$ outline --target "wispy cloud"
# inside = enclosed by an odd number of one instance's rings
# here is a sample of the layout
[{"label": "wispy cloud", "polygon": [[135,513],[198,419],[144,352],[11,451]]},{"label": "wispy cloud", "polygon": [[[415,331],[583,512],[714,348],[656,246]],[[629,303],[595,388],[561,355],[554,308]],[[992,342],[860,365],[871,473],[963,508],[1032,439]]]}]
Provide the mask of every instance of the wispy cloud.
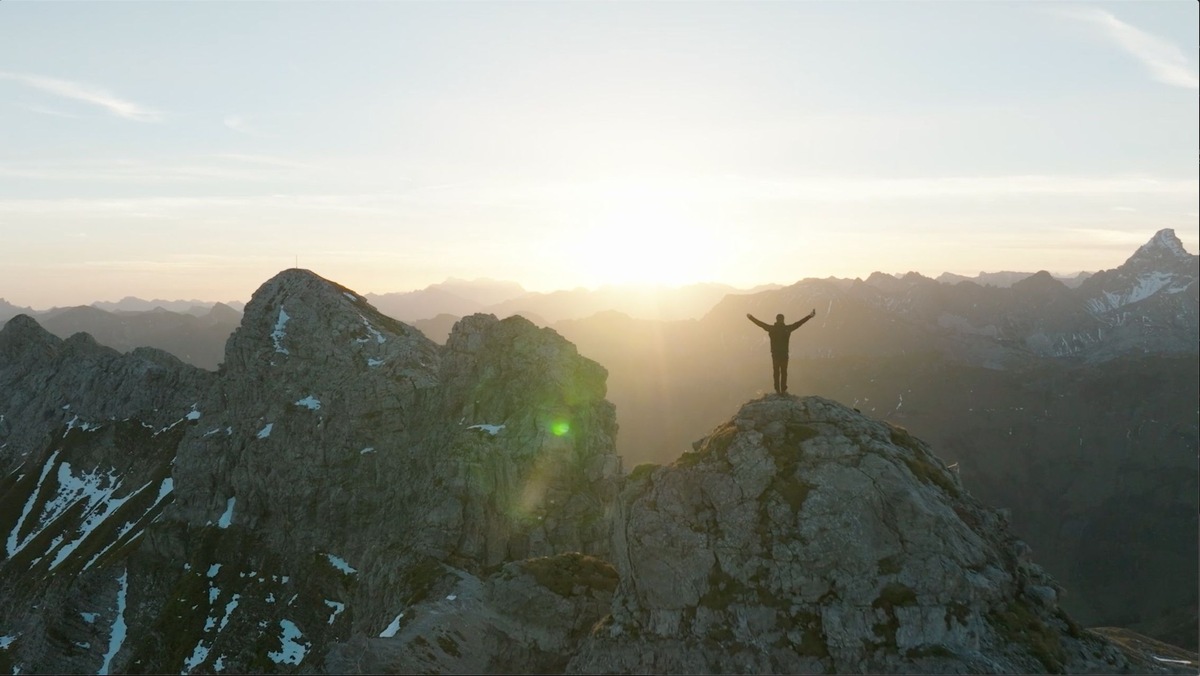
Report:
[{"label": "wispy cloud", "polygon": [[80,119],[80,116],[55,110],[49,108],[38,106],[23,106],[28,110],[40,114],[69,119]]},{"label": "wispy cloud", "polygon": [[95,260],[71,261],[54,264],[50,267],[73,269],[108,270],[128,272],[171,273],[183,270],[193,270],[210,271],[216,269],[241,268],[263,264],[278,264],[280,256],[271,257],[241,253],[235,254],[201,254],[197,253],[177,254],[160,254],[141,259],[123,260]]},{"label": "wispy cloud", "polygon": [[252,134],[254,133],[244,118],[238,115],[228,115],[223,120],[224,125],[232,130],[247,134]]},{"label": "wispy cloud", "polygon": [[239,133],[251,136],[260,137],[270,137],[271,135],[263,131],[257,122],[249,117],[237,114],[233,114],[223,117],[223,124],[228,128]]},{"label": "wispy cloud", "polygon": [[177,161],[134,159],[106,159],[28,162],[0,162],[0,177],[47,181],[91,181],[105,183],[132,183],[157,184],[202,181],[216,181],[259,182],[283,180],[315,171],[315,166],[268,156],[225,153],[183,158]]},{"label": "wispy cloud", "polygon": [[288,210],[309,214],[317,212],[384,216],[395,217],[405,205],[401,199],[389,194],[269,194],[249,196],[151,197],[111,198],[77,198],[61,199],[27,198],[0,199],[0,214],[19,214],[29,216],[84,215],[93,218],[151,217],[158,218],[189,218],[210,215],[214,213],[234,214],[243,218],[255,217],[264,213],[281,213]]},{"label": "wispy cloud", "polygon": [[[926,200],[933,201],[982,198],[1067,197],[1110,197],[1117,194],[1130,195],[1191,196],[1200,192],[1200,184],[1189,178],[1157,178],[1141,176],[1074,176],[1040,175],[911,177],[903,178],[851,177],[755,177],[726,175],[678,179],[578,182],[554,182],[500,187],[477,192],[487,198],[504,198],[530,201],[553,200],[583,203],[639,200],[648,202],[703,203],[717,202],[792,201],[836,203],[905,200]],[[461,201],[463,195],[448,196]]]},{"label": "wispy cloud", "polygon": [[1101,34],[1138,60],[1147,68],[1154,79],[1165,84],[1192,89],[1200,89],[1200,83],[1195,66],[1178,46],[1165,39],[1146,32],[1117,18],[1110,12],[1093,8],[1063,8],[1055,11],[1060,14],[1084,22],[1099,29]]},{"label": "wispy cloud", "polygon": [[38,75],[0,71],[0,80],[9,80],[43,92],[101,107],[110,113],[126,119],[144,122],[159,121],[162,117],[160,113],[134,102],[122,98],[104,89],[83,83]]},{"label": "wispy cloud", "polygon": [[[571,182],[519,182],[489,185],[446,185],[443,189],[376,192],[184,196],[159,196],[51,199],[46,198],[0,197],[0,215],[77,216],[90,218],[165,217],[185,219],[198,216],[243,219],[269,213],[354,215],[364,217],[400,218],[428,208],[460,214],[484,206],[573,214],[590,213],[607,204],[638,204],[653,209],[667,205],[689,213],[704,213],[707,208],[732,205],[793,203],[836,204],[893,203],[899,202],[960,204],[986,199],[1023,199],[1031,197],[1066,200],[1095,199],[1111,200],[1115,195],[1156,200],[1196,199],[1200,186],[1195,179],[1132,177],[1032,176],[891,178],[695,177],[688,180]],[[0,175],[25,176],[21,171],[6,172],[0,164]],[[199,168],[187,168],[190,179]]]},{"label": "wispy cloud", "polygon": [[220,159],[255,165],[269,166],[282,168],[310,170],[315,168],[315,165],[276,157],[263,155],[256,155],[240,153],[219,153],[212,156]]},{"label": "wispy cloud", "polygon": [[210,180],[233,181],[262,181],[271,178],[249,170],[235,170],[212,166],[196,165],[168,166],[137,162],[115,162],[105,162],[53,164],[49,163],[16,165],[0,163],[0,177],[44,181],[62,181],[120,183],[135,181],[147,184],[157,184],[187,181]]}]

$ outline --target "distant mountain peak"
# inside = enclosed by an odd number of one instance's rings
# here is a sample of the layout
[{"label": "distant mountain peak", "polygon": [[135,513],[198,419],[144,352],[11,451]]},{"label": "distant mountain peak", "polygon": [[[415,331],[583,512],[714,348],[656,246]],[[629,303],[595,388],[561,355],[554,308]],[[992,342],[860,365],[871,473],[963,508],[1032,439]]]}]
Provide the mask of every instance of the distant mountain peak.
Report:
[{"label": "distant mountain peak", "polygon": [[1176,235],[1174,229],[1166,228],[1160,230],[1145,244],[1140,247],[1127,262],[1142,260],[1168,260],[1187,259],[1193,256],[1184,249],[1182,243]]},{"label": "distant mountain peak", "polygon": [[0,328],[0,356],[4,356],[15,361],[18,355],[27,352],[43,354],[53,352],[62,341],[50,333],[34,319],[26,314],[18,314]]},{"label": "distant mountain peak", "polygon": [[49,335],[33,318],[26,314],[19,314],[14,317],[0,329],[0,333],[11,335],[20,333],[29,335],[45,333]]},{"label": "distant mountain peak", "polygon": [[1011,288],[1018,292],[1027,293],[1065,292],[1068,288],[1063,282],[1056,278],[1047,271],[1042,270],[1012,284]]}]

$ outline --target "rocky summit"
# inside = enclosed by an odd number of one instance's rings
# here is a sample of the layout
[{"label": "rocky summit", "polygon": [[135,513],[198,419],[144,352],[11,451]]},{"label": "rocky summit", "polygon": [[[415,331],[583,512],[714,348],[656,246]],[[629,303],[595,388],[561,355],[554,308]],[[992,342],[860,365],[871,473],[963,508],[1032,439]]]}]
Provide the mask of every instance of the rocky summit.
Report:
[{"label": "rocky summit", "polygon": [[1004,515],[979,504],[925,444],[900,428],[876,421],[827,399],[771,396],[749,403],[671,467],[635,471],[624,490],[614,543],[619,578],[612,618],[594,632],[574,664],[582,671],[851,672],[963,673],[1122,670],[1131,668],[1125,657],[1079,627],[1056,605],[1062,590],[1030,557],[1030,548],[1009,532]]},{"label": "rocky summit", "polygon": [[828,399],[773,396],[750,402],[672,465],[620,471],[613,406],[606,400],[606,372],[556,333],[517,317],[474,315],[458,321],[443,347],[379,312],[362,295],[307,271],[288,269],[255,292],[215,374],[197,369],[151,349],[119,354],[80,334],[60,341],[27,317],[14,317],[0,335],[0,672],[130,673],[633,672],[1194,672],[1195,663],[1080,628],[1057,603],[1065,592],[1038,566],[1001,514],[979,504],[921,440]]}]

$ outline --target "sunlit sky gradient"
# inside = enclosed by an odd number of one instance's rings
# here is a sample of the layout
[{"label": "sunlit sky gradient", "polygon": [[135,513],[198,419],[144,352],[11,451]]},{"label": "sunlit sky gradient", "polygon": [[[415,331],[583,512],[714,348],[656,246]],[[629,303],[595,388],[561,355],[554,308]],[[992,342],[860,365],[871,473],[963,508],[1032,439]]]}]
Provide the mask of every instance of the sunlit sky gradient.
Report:
[{"label": "sunlit sky gradient", "polygon": [[905,2],[454,2],[6,2],[0,8],[0,298],[37,308],[124,297],[245,300],[259,284],[298,258],[300,265],[363,292],[407,291],[452,277],[511,279],[535,291],[626,282],[790,283],[806,277],[864,277],[873,272],[1079,271],[1115,267],[1159,228],[1174,227],[1190,252],[1198,249],[1197,3]]}]

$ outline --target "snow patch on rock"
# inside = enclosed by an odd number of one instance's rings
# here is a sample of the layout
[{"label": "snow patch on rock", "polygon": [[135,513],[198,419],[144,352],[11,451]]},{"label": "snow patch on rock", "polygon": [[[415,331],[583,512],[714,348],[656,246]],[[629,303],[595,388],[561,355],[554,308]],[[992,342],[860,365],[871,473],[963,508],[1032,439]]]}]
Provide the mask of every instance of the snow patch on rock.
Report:
[{"label": "snow patch on rock", "polygon": [[127,628],[124,616],[128,586],[128,573],[126,569],[117,580],[119,585],[117,597],[117,613],[110,630],[108,650],[104,656],[102,664],[97,673],[101,675],[108,675],[111,667],[112,661],[123,645],[126,635]]},{"label": "snow patch on rock", "polygon": [[400,626],[400,622],[404,615],[404,612],[400,612],[379,635],[380,638],[391,638],[395,636],[398,631]]},{"label": "snow patch on rock", "polygon": [[218,522],[218,527],[222,529],[228,528],[231,524],[236,502],[236,497],[230,497],[227,501],[227,506],[225,511],[219,519]]},{"label": "snow patch on rock", "polygon": [[297,406],[301,406],[314,411],[321,409],[321,402],[313,396],[310,395],[293,403]]},{"label": "snow patch on rock", "polygon": [[278,316],[271,335],[275,351],[282,354],[290,354],[286,347],[283,345],[283,341],[286,336],[286,326],[290,318],[283,307],[281,306],[279,310]]},{"label": "snow patch on rock", "polygon": [[345,574],[348,575],[354,574],[358,572],[355,568],[351,567],[345,560],[335,555],[326,553],[326,557],[330,564]]},{"label": "snow patch on rock", "polygon": [[292,621],[285,619],[278,621],[282,631],[280,636],[281,650],[268,652],[268,657],[277,664],[285,664],[300,665],[312,643],[297,641],[304,635]]}]

